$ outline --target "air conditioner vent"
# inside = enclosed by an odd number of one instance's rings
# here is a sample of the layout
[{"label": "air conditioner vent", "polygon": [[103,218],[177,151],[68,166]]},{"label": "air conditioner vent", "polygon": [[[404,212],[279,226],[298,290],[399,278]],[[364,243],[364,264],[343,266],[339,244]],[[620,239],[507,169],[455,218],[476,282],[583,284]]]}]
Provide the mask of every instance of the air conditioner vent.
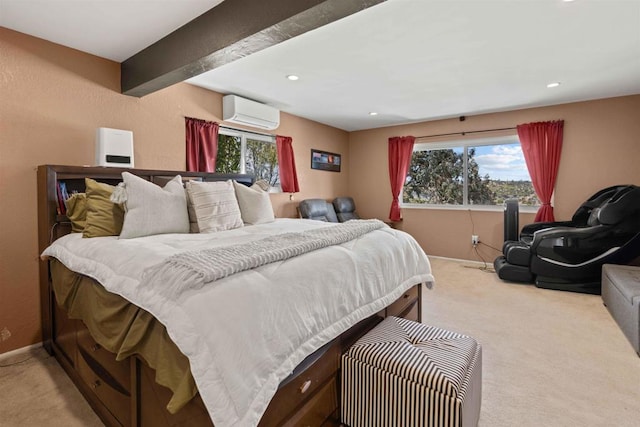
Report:
[{"label": "air conditioner vent", "polygon": [[272,130],[278,128],[280,121],[280,111],[276,108],[234,95],[227,95],[223,97],[223,120],[248,126]]}]

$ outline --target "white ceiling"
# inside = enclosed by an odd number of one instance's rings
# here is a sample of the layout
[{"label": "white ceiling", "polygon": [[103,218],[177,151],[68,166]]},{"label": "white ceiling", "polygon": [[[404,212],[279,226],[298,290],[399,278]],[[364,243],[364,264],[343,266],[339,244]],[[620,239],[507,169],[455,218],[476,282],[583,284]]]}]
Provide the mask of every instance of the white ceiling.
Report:
[{"label": "white ceiling", "polygon": [[[224,94],[233,93],[278,107],[284,111],[350,131],[390,125],[633,94],[640,94],[640,0],[465,0],[389,0],[381,4],[193,78],[189,82]],[[0,25],[118,61],[124,60],[221,1],[140,0],[134,1],[0,0]],[[301,79],[292,83],[284,77],[296,73]],[[559,87],[550,90],[545,85],[557,81],[562,82]]]},{"label": "white ceiling", "polygon": [[0,25],[11,29],[118,62],[122,62],[135,54],[223,1],[224,0],[0,0]]}]

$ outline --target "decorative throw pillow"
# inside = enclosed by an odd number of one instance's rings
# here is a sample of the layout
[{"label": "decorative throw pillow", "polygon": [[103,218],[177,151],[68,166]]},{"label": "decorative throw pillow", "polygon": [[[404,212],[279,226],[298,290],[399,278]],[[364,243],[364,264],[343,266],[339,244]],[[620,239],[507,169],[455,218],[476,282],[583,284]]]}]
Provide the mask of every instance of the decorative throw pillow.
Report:
[{"label": "decorative throw pillow", "polygon": [[124,210],[120,205],[112,203],[110,199],[115,187],[109,184],[101,183],[89,178],[85,178],[86,196],[86,224],[83,230],[83,238],[89,238],[107,236],[116,236],[120,234],[122,228],[124,217]]},{"label": "decorative throw pillow", "polygon": [[185,187],[185,195],[187,203],[187,208],[190,226],[190,233],[198,233],[200,232],[197,221],[197,218],[193,204],[190,197],[189,197],[187,189]]},{"label": "decorative throw pillow", "polygon": [[200,233],[208,233],[242,227],[243,225],[242,219],[232,182],[228,181],[212,182],[187,182],[186,187],[191,202],[194,208]]},{"label": "decorative throw pillow", "polygon": [[125,197],[125,210],[124,223],[119,238],[130,238],[169,233],[188,233],[190,228],[185,195],[180,175],[176,176],[163,187],[157,185],[128,172],[122,172]]},{"label": "decorative throw pillow", "polygon": [[270,187],[269,183],[265,180],[263,179],[255,182],[252,186],[252,187],[256,187],[256,186],[262,189],[263,191],[268,192]]},{"label": "decorative throw pillow", "polygon": [[67,216],[71,222],[72,232],[83,232],[86,225],[87,203],[86,193],[74,193],[65,202]]},{"label": "decorative throw pillow", "polygon": [[[185,196],[187,203],[187,207],[189,219],[190,231],[192,233],[199,233],[195,212],[188,196],[186,188],[184,183],[190,181],[195,181],[202,182],[202,178],[198,177],[184,177],[183,175],[182,179],[183,183],[183,187],[185,187]],[[155,176],[153,182],[161,186],[165,185],[174,177]]]},{"label": "decorative throw pillow", "polygon": [[255,225],[264,223],[273,222],[275,219],[269,193],[262,189],[264,188],[256,183],[249,187],[235,181],[233,182],[242,218],[245,224]]}]

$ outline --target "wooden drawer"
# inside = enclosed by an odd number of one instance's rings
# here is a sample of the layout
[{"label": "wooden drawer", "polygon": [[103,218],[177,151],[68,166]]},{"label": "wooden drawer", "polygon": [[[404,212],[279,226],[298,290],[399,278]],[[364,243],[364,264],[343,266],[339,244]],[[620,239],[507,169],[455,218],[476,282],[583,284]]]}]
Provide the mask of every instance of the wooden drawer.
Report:
[{"label": "wooden drawer", "polygon": [[292,427],[313,427],[322,425],[327,419],[333,415],[338,407],[337,384],[335,376],[328,382],[322,388],[305,403],[303,407],[284,423],[283,426]]},{"label": "wooden drawer", "polygon": [[106,370],[110,373],[114,380],[128,393],[130,393],[131,381],[130,363],[127,361],[117,361],[114,353],[109,352],[97,343],[91,336],[87,328],[84,326],[77,331],[77,340],[80,353],[87,355],[94,360]]},{"label": "wooden drawer", "polygon": [[400,298],[390,305],[387,309],[387,316],[397,316],[401,317],[401,314],[413,303],[417,301],[419,293],[418,286],[414,286],[405,292]]},{"label": "wooden drawer", "polygon": [[62,353],[72,365],[76,365],[76,354],[77,344],[76,337],[77,329],[81,323],[77,320],[69,319],[66,313],[55,303],[55,302],[53,303],[54,317],[54,324],[53,339]]},{"label": "wooden drawer", "polygon": [[122,389],[109,373],[104,370],[104,368],[83,349],[79,348],[77,368],[80,377],[89,387],[108,411],[123,426],[131,426],[131,399],[129,394],[126,390]]},{"label": "wooden drawer", "polygon": [[280,425],[284,418],[291,413],[300,405],[308,399],[312,400],[316,399],[314,395],[321,386],[326,383],[329,378],[334,378],[334,388],[335,386],[335,378],[340,362],[340,346],[337,340],[327,345],[326,351],[316,360],[306,360],[299,366],[300,372],[294,372],[294,374],[289,382],[283,382],[261,420],[259,426],[265,426]]},{"label": "wooden drawer", "polygon": [[411,306],[407,307],[404,312],[400,313],[399,317],[402,317],[408,320],[411,320],[416,322],[420,322],[419,310],[419,306],[418,301],[416,298]]}]

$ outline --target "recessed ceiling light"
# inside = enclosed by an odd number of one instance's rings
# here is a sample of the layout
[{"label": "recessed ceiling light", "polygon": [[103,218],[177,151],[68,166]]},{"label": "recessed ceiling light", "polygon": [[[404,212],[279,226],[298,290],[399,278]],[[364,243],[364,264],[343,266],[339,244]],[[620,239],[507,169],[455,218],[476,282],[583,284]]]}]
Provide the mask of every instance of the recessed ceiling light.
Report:
[{"label": "recessed ceiling light", "polygon": [[547,85],[547,88],[554,88],[560,86],[560,82],[552,82]]},{"label": "recessed ceiling light", "polygon": [[293,75],[287,75],[287,79],[288,79],[292,81],[294,81],[299,80],[299,76],[295,75],[291,74]]},{"label": "recessed ceiling light", "polygon": [[371,116],[375,116],[379,114],[376,112],[369,112],[370,117]]}]

